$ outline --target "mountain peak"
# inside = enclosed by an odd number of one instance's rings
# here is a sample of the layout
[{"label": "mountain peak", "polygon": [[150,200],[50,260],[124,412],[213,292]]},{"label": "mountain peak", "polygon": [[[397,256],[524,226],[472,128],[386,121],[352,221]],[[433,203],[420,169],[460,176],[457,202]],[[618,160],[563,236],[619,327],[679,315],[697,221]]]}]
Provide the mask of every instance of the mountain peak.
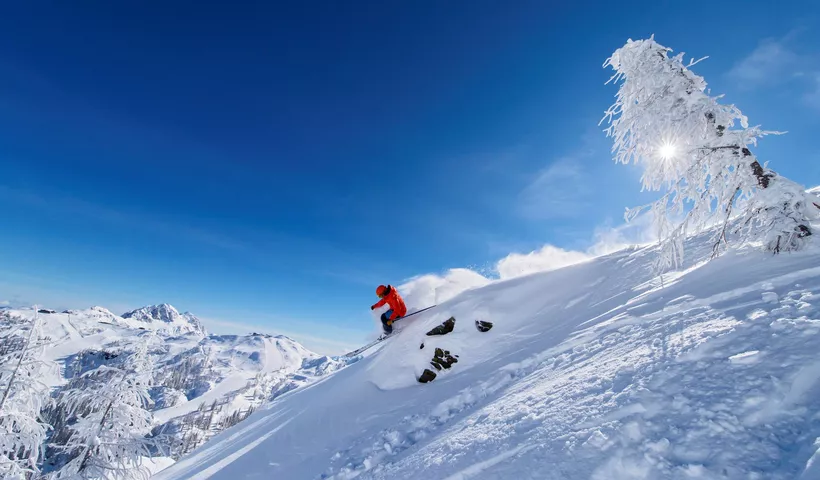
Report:
[{"label": "mountain peak", "polygon": [[172,330],[179,333],[194,333],[207,334],[200,320],[188,311],[181,315],[175,307],[166,303],[162,304],[146,306],[123,314],[122,318],[135,320],[146,323],[163,323],[172,326]]},{"label": "mountain peak", "polygon": [[114,314],[110,311],[104,307],[100,306],[92,306],[89,310],[93,312],[95,312],[107,315],[114,316]]}]

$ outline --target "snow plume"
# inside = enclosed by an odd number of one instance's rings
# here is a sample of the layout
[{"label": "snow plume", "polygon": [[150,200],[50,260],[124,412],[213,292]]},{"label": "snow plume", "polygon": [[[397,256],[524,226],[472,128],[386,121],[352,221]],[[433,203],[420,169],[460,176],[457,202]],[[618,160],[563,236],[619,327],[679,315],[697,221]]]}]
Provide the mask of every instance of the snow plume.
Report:
[{"label": "snow plume", "polygon": [[555,270],[583,262],[627,248],[645,245],[657,241],[650,215],[640,215],[629,223],[613,227],[601,227],[595,231],[592,241],[592,246],[585,250],[569,250],[550,244],[546,244],[536,250],[525,253],[514,252],[499,260],[493,267],[490,275],[484,275],[471,269],[457,268],[447,271],[444,275],[428,274],[414,277],[398,287],[410,310],[421,308],[446,301],[467,290],[487,285],[493,281],[490,277],[500,280],[505,280],[542,272]]},{"label": "snow plume", "polygon": [[[442,275],[428,274],[412,278],[398,287],[409,309],[413,310],[444,302],[467,290],[484,286],[492,282],[491,279],[475,271],[464,268],[454,268]],[[494,271],[500,281],[540,272],[554,270],[589,260],[593,255],[579,251],[567,250],[548,244],[535,251],[528,253],[512,253],[496,263]]]},{"label": "snow plume", "polygon": [[547,244],[540,249],[526,254],[512,253],[498,262],[496,266],[497,273],[502,280],[540,272],[554,270],[585,261],[591,258],[586,252],[567,250]]},{"label": "snow plume", "polygon": [[467,290],[487,285],[491,281],[478,273],[468,269],[456,268],[450,270],[442,276],[431,274],[424,275],[412,278],[398,287],[409,310],[413,310],[444,302]]},{"label": "snow plume", "polygon": [[651,215],[638,215],[628,223],[619,225],[615,227],[599,227],[594,232],[591,246],[585,250],[569,250],[549,244],[545,244],[539,249],[526,254],[518,253],[512,253],[496,263],[495,270],[501,280],[542,272],[550,271],[587,261],[598,256],[607,255],[626,248],[646,245],[657,241],[657,237],[654,232]]}]

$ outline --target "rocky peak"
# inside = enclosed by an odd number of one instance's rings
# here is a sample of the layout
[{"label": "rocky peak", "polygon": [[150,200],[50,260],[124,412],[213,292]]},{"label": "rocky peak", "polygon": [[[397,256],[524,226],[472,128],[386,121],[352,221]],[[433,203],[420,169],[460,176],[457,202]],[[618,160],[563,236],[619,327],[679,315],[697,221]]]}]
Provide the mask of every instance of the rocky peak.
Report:
[{"label": "rocky peak", "polygon": [[165,304],[146,306],[124,314],[123,313],[122,318],[135,320],[149,324],[153,324],[157,323],[166,324],[174,331],[181,333],[193,332],[197,333],[206,334],[205,330],[200,320],[192,314],[188,312],[180,314],[172,305]]}]

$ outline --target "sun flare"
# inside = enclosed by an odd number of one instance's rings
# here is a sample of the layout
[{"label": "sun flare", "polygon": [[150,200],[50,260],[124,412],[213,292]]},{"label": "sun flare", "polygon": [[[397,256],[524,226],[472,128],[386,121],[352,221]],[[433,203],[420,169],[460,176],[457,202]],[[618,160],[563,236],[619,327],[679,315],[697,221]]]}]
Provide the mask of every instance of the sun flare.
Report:
[{"label": "sun flare", "polygon": [[662,159],[668,160],[676,156],[677,152],[677,147],[672,143],[665,143],[661,145],[658,152]]}]

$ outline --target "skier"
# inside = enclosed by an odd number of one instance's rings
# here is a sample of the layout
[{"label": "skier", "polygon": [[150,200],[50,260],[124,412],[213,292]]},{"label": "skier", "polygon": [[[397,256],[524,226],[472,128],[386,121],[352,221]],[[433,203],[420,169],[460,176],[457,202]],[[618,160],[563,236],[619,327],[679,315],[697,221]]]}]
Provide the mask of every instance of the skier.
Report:
[{"label": "skier", "polygon": [[407,309],[403,300],[396,289],[390,285],[379,285],[376,290],[377,296],[381,299],[375,304],[371,306],[371,311],[386,304],[390,305],[390,309],[385,312],[381,315],[381,319],[383,326],[385,336],[390,334],[393,330],[392,323],[407,314]]}]

